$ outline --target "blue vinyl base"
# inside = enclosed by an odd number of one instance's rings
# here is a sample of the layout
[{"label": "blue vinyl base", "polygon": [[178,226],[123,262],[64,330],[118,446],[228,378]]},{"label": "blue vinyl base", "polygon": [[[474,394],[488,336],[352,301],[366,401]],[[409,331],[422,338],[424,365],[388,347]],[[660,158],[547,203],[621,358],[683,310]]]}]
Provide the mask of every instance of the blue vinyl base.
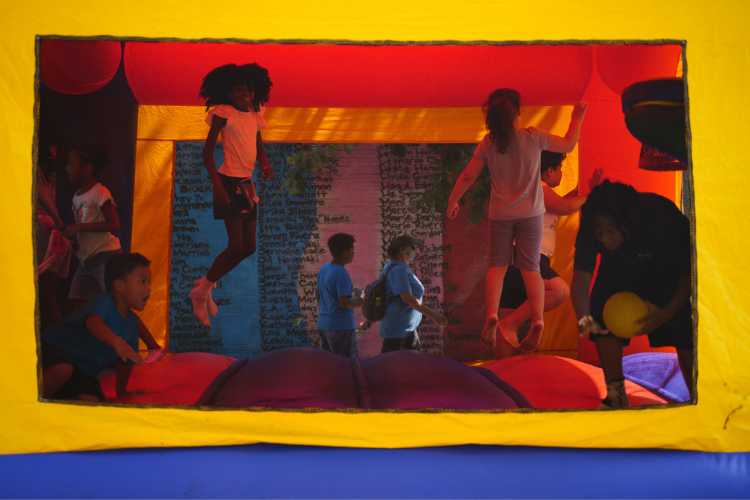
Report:
[{"label": "blue vinyl base", "polygon": [[0,456],[0,497],[5,498],[747,498],[750,494],[749,453],[709,453],[663,450],[610,450],[485,446],[474,445],[408,449],[360,449],[257,444],[243,446],[191,448],[140,449]]}]

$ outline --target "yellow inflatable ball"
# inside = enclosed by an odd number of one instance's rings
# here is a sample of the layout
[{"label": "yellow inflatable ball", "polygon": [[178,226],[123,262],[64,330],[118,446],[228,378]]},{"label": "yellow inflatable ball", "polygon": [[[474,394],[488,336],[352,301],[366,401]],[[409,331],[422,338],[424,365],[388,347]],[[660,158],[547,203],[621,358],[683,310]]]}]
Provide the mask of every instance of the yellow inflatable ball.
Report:
[{"label": "yellow inflatable ball", "polygon": [[623,338],[630,338],[643,328],[643,324],[636,324],[633,322],[644,317],[649,313],[647,304],[637,295],[631,292],[619,292],[610,297],[604,306],[603,315],[604,322],[608,331],[617,336]]}]

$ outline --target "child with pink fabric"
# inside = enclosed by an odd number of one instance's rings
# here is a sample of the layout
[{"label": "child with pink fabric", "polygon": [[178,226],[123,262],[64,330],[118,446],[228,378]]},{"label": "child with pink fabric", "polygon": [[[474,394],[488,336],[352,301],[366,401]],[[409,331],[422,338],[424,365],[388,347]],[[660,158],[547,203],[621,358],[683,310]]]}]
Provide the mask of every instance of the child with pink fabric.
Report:
[{"label": "child with pink fabric", "polygon": [[[267,127],[263,116],[272,84],[267,70],[254,63],[240,66],[229,64],[213,69],[204,78],[199,95],[206,100],[207,110],[211,108],[206,120],[210,126],[203,152],[204,162],[213,187],[213,199],[214,219],[223,220],[229,241],[226,249],[217,256],[206,275],[196,281],[190,294],[195,316],[202,325],[210,327],[210,318],[217,315],[217,307],[211,297],[211,291],[219,280],[246,258],[254,254],[256,248],[257,198],[251,177],[257,160],[262,168],[261,178],[270,179],[274,175],[264,151],[260,130]],[[224,160],[218,171],[214,162],[213,153],[220,132],[223,140]]]}]

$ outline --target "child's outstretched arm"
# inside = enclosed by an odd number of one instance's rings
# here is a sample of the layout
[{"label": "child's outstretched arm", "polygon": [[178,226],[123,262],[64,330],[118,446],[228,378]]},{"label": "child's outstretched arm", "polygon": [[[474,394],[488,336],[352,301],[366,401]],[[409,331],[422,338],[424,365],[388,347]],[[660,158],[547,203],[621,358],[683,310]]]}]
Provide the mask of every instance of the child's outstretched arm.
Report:
[{"label": "child's outstretched arm", "polygon": [[274,172],[270,165],[265,152],[261,135],[260,131],[258,131],[256,137],[256,157],[258,162],[260,162],[262,168],[261,175],[261,179],[267,180],[274,177]]},{"label": "child's outstretched arm", "polygon": [[[571,196],[567,195],[563,197],[560,196],[547,186],[543,185],[544,200],[546,212],[560,216],[566,216],[574,213],[580,209],[587,199],[588,195],[581,195]],[[577,194],[577,190],[573,191]]]},{"label": "child's outstretched arm", "polygon": [[161,347],[156,341],[153,337],[150,331],[139,317],[136,315],[137,320],[139,328],[139,338],[143,341],[146,346],[148,350],[160,349]]},{"label": "child's outstretched arm", "polygon": [[144,363],[139,354],[126,342],[112,331],[104,322],[102,318],[98,316],[92,316],[87,319],[85,324],[87,330],[91,335],[105,343],[114,349],[120,359],[123,361],[129,360],[138,365]]},{"label": "child's outstretched arm", "polygon": [[476,158],[472,159],[457,181],[450,196],[446,212],[448,217],[452,219],[456,217],[460,209],[458,203],[461,198],[476,180],[479,175],[485,166],[484,162]]},{"label": "child's outstretched arm", "polygon": [[214,115],[212,121],[211,126],[204,145],[203,156],[205,166],[213,186],[214,199],[221,208],[226,208],[230,206],[230,199],[219,179],[213,156],[213,154],[218,136],[222,129],[226,125],[227,119]]},{"label": "child's outstretched arm", "polygon": [[426,306],[410,292],[406,292],[399,295],[405,303],[415,310],[423,314],[433,320],[437,324],[442,327],[448,326],[448,321],[445,316],[433,310]]},{"label": "child's outstretched arm", "polygon": [[166,350],[159,345],[152,335],[150,331],[140,318],[136,315],[139,328],[138,335],[141,341],[143,341],[148,350],[148,354],[144,360],[144,364],[161,360],[166,354]]},{"label": "child's outstretched arm", "polygon": [[568,153],[573,151],[578,141],[580,134],[582,122],[585,116],[587,106],[587,102],[580,102],[574,106],[568,131],[564,137],[552,135],[548,149],[550,151],[558,153]]},{"label": "child's outstretched arm", "polygon": [[62,233],[65,238],[70,239],[80,232],[107,232],[114,233],[120,230],[119,218],[115,207],[111,200],[107,200],[101,207],[105,220],[100,222],[83,223],[64,226]]}]

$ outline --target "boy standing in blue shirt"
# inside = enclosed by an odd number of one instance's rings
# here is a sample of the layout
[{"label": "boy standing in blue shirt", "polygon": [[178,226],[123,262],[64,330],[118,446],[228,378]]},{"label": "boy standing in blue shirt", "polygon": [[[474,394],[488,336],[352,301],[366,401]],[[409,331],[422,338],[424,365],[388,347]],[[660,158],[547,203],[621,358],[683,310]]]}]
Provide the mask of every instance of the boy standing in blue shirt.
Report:
[{"label": "boy standing in blue shirt", "polygon": [[358,357],[358,342],[353,310],[362,307],[365,299],[359,295],[352,300],[353,284],[349,275],[344,266],[352,262],[354,258],[354,236],[342,233],[336,233],[328,239],[328,247],[333,258],[332,262],[324,264],[319,270],[316,287],[316,297],[319,302],[319,313],[317,326],[321,339],[321,348],[349,358]]},{"label": "boy standing in blue shirt", "polygon": [[151,285],[150,261],[141,255],[134,254],[114,254],[107,262],[104,275],[106,291],[88,300],[64,321],[45,330],[41,335],[42,385],[44,399],[72,399],[95,402],[103,402],[105,398],[96,375],[103,368],[117,361],[116,382],[117,397],[128,395],[127,384],[133,365],[144,363],[138,352],[139,322],[133,310],[142,311],[150,295]]}]

